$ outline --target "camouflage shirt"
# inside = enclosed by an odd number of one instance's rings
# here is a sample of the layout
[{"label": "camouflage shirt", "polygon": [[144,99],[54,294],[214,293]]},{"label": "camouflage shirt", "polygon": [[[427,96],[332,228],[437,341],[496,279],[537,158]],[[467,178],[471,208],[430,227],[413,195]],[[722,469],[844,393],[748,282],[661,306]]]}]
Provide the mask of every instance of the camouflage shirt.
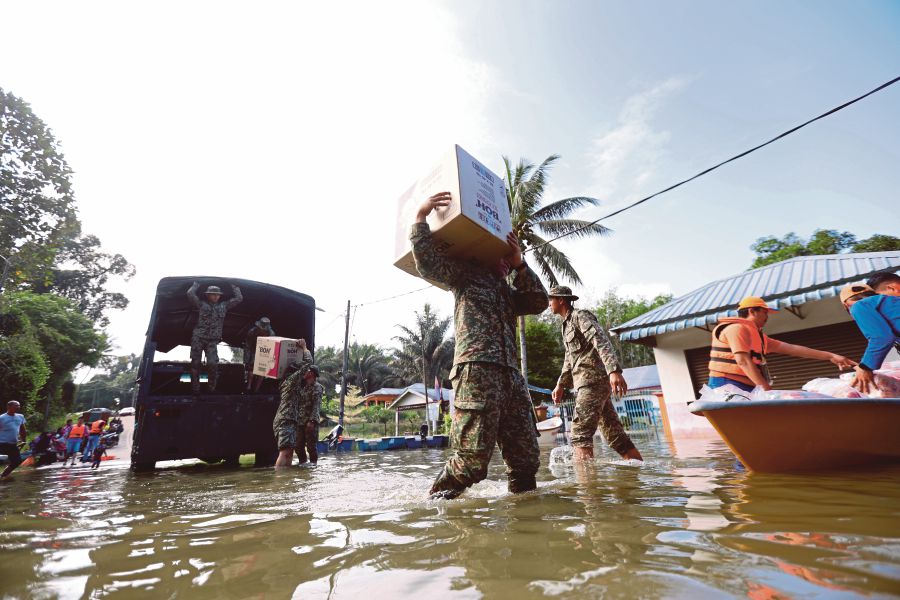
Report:
[{"label": "camouflage shirt", "polygon": [[255,363],[255,357],[258,337],[271,337],[276,335],[271,326],[264,329],[254,326],[248,332],[245,338],[243,354],[244,363],[248,365]]},{"label": "camouflage shirt", "polygon": [[240,303],[243,299],[240,289],[233,285],[234,296],[226,301],[222,300],[215,304],[200,299],[197,295],[198,284],[194,284],[188,289],[187,296],[190,302],[199,312],[198,320],[192,334],[192,340],[199,340],[219,342],[222,338],[222,328],[227,311]]},{"label": "camouflage shirt", "polygon": [[538,276],[529,267],[516,272],[512,281],[499,277],[492,269],[473,263],[447,257],[436,250],[429,227],[426,223],[416,223],[412,226],[410,238],[417,269],[422,276],[445,284],[452,288],[455,300],[454,319],[456,343],[453,368],[450,374],[451,379],[455,378],[460,364],[474,361],[495,363],[517,369],[516,315],[538,314],[548,307],[548,296]]},{"label": "camouflage shirt", "polygon": [[620,363],[608,336],[601,326],[595,314],[587,310],[573,308],[562,322],[562,333],[565,352],[564,364],[558,382],[559,386],[579,388],[591,384],[606,382],[610,373],[621,369]]},{"label": "camouflage shirt", "polygon": [[320,418],[320,407],[324,389],[317,381],[311,384],[303,380],[312,363],[312,356],[308,349],[303,351],[303,356],[300,362],[291,365],[293,373],[285,378],[280,388],[281,399],[276,414],[275,423],[289,421],[301,424],[311,421],[319,422]]}]

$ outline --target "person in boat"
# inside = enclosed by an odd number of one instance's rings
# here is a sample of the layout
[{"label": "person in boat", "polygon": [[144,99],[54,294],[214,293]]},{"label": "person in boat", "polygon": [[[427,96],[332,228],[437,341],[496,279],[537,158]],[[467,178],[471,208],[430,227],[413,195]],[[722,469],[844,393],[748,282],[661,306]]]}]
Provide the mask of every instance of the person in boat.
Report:
[{"label": "person in boat", "polygon": [[777,353],[815,360],[829,361],[842,370],[854,367],[856,363],[845,357],[834,353],[778,341],[765,335],[762,330],[768,321],[769,315],[778,310],[769,307],[762,298],[750,296],[741,300],[738,306],[738,316],[722,318],[714,328],[712,334],[709,368],[709,388],[717,388],[729,384],[745,391],[752,391],[757,385],[766,391],[772,389],[766,358],[768,353]]},{"label": "person in boat", "polygon": [[607,335],[592,311],[574,308],[573,302],[579,298],[566,286],[555,286],[549,292],[549,303],[551,311],[562,318],[562,334],[565,356],[561,374],[552,393],[553,400],[558,404],[562,399],[566,388],[574,386],[576,390],[575,416],[572,425],[572,444],[576,461],[593,459],[594,434],[599,426],[608,444],[624,458],[642,460],[642,456],[626,433],[610,398],[613,391],[619,396],[627,394],[627,384],[622,373],[621,363]]},{"label": "person in boat", "polygon": [[546,290],[537,275],[525,263],[518,241],[511,231],[507,236],[508,253],[494,265],[486,266],[446,256],[433,239],[426,217],[435,209],[448,206],[451,200],[450,192],[441,192],[430,197],[420,205],[410,232],[412,252],[418,272],[424,278],[444,283],[452,290],[454,297],[455,352],[450,377],[455,387],[454,414],[451,426],[451,454],[429,491],[431,498],[454,498],[474,484],[486,478],[489,464],[495,445],[499,445],[506,465],[509,492],[520,493],[535,489],[540,453],[532,415],[533,411],[525,380],[518,368],[516,329],[516,316],[541,313],[548,305]]},{"label": "person in boat", "polygon": [[[850,385],[864,393],[874,392],[875,386],[873,371],[881,367],[891,349],[896,347],[900,352],[900,296],[881,294],[867,284],[851,284],[844,287],[840,293],[841,302],[852,317],[867,340],[867,345],[864,355],[855,369],[855,375]],[[887,289],[889,285],[884,285],[879,289]]]}]

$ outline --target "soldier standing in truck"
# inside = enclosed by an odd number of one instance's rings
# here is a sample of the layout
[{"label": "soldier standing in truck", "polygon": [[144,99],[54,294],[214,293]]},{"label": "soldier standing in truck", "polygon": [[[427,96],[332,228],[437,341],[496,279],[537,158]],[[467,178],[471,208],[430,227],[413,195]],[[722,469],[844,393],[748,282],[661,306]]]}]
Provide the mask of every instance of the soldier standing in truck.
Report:
[{"label": "soldier standing in truck", "polygon": [[199,378],[202,354],[206,354],[208,374],[208,388],[210,392],[215,392],[218,374],[218,361],[217,346],[222,338],[222,330],[226,313],[241,302],[243,298],[239,287],[232,285],[233,298],[221,303],[222,291],[219,287],[214,285],[208,286],[205,292],[205,300],[201,300],[197,295],[198,283],[194,282],[187,292],[187,296],[192,305],[199,310],[198,321],[192,333],[190,354],[191,362],[191,387],[193,395],[199,394],[200,388]]}]

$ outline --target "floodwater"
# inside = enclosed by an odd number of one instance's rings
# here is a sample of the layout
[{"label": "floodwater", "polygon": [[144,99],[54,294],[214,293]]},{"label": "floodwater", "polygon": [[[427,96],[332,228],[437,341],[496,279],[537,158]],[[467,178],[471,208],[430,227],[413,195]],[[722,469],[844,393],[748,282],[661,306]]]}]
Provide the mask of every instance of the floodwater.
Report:
[{"label": "floodwater", "polygon": [[277,472],[263,468],[183,465],[146,474],[129,473],[125,460],[107,461],[95,473],[83,466],[22,470],[0,489],[0,598],[386,598],[402,595],[419,598],[704,598],[708,597],[795,598],[893,597],[900,591],[900,468],[800,476],[770,476],[745,473],[725,446],[715,439],[678,453],[662,439],[635,438],[647,461],[641,467],[624,463],[598,442],[597,464],[577,469],[569,465],[548,467],[549,447],[543,449],[538,491],[517,496],[506,493],[502,464],[496,456],[487,480],[456,501],[428,501],[423,498],[447,451],[421,450],[325,455],[318,467]]}]

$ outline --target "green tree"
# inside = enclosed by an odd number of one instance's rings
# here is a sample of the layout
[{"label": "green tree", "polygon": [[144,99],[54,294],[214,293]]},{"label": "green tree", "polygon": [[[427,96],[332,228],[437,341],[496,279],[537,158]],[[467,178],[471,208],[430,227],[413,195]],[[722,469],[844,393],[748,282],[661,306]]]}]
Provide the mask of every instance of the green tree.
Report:
[{"label": "green tree", "polygon": [[395,412],[381,406],[370,406],[362,410],[362,414],[368,423],[379,423],[383,425],[384,431],[384,435],[387,436],[387,424],[393,422],[395,418]]},{"label": "green tree", "polygon": [[757,239],[751,247],[756,257],[750,268],[753,269],[799,256],[828,255],[850,252],[866,252],[900,250],[900,238],[882,234],[876,234],[864,240],[858,241],[855,235],[849,232],[840,232],[836,230],[817,229],[807,241],[791,232],[782,237],[769,236]]},{"label": "green tree", "polygon": [[392,375],[389,357],[378,345],[353,343],[348,350],[348,381],[360,388],[364,395],[382,387],[383,382]]},{"label": "green tree", "polygon": [[393,338],[400,343],[400,348],[394,351],[394,369],[397,375],[396,380],[403,385],[425,381],[430,388],[436,374],[433,363],[435,352],[442,344],[450,325],[450,317],[442,318],[436,313],[432,311],[430,304],[426,303],[422,312],[415,311],[416,322],[412,327],[397,324],[402,333]]},{"label": "green tree", "polygon": [[13,308],[0,315],[0,406],[4,407],[7,401],[16,400],[22,403],[24,414],[28,416],[34,415],[40,392],[50,378],[50,367],[46,357],[42,351],[31,323],[26,314],[18,308]]},{"label": "green tree", "polygon": [[21,99],[0,88],[0,254],[13,258],[15,270],[28,271],[35,277],[49,267],[54,253],[52,241],[59,230],[75,220],[74,196],[70,179],[71,172],[50,130],[32,111],[29,105]]},{"label": "green tree", "polygon": [[[612,328],[635,318],[672,300],[672,295],[659,295],[649,300],[643,297],[633,298],[620,297],[615,289],[607,292],[598,306],[593,309],[601,325],[608,331]],[[610,339],[622,363],[623,368],[627,368],[655,364],[652,348],[634,343],[623,344],[617,336],[611,334]]]},{"label": "green tree", "polygon": [[134,274],[134,267],[121,255],[102,252],[97,236],[83,235],[75,210],[74,196],[70,179],[71,172],[51,132],[24,101],[0,89],[0,217],[0,256],[9,257],[11,267],[0,283],[0,288],[9,287],[41,293],[51,292],[72,300],[83,313],[102,328],[108,325],[107,311],[126,307],[128,302],[124,294],[107,290],[111,276],[129,280]]},{"label": "green tree", "polygon": [[561,371],[564,352],[561,341],[561,336],[558,316],[528,315],[526,319],[525,334],[529,363],[529,382],[536,386],[552,389],[555,385]]},{"label": "green tree", "polygon": [[324,346],[315,349],[314,360],[320,371],[320,376],[318,382],[324,387],[324,397],[329,398],[336,396],[335,386],[339,384],[341,380],[342,358],[342,350],[334,346]]},{"label": "green tree", "polygon": [[95,330],[92,322],[73,306],[70,300],[51,294],[36,294],[29,292],[8,292],[3,295],[5,313],[26,315],[36,346],[45,358],[49,373],[39,393],[40,403],[36,408],[43,416],[48,398],[56,398],[61,386],[69,377],[72,371],[82,366],[96,366],[100,361],[107,346],[106,336]]},{"label": "green tree", "polygon": [[119,408],[132,405],[136,387],[137,376],[141,360],[140,356],[132,354],[115,357],[111,362],[108,372],[95,375],[89,382],[79,385],[76,393],[74,407],[78,410],[84,410],[95,407],[115,408],[115,398],[120,399]]}]

